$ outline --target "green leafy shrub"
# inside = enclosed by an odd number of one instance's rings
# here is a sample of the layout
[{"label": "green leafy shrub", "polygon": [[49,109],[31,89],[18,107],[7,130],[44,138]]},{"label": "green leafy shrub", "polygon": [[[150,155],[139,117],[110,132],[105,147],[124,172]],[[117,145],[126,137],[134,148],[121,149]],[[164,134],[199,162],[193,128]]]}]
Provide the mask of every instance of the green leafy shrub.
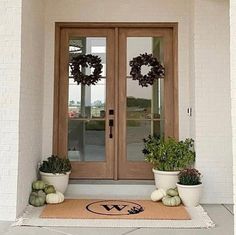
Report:
[{"label": "green leafy shrub", "polygon": [[70,171],[71,171],[71,164],[69,160],[70,159],[64,159],[60,158],[57,156],[52,155],[51,157],[48,157],[48,159],[43,161],[40,165],[39,169],[41,172],[50,173],[57,174],[55,173],[65,174]]},{"label": "green leafy shrub", "polygon": [[170,137],[165,140],[164,138],[154,136],[150,136],[146,139],[144,139],[144,147],[143,151],[146,161],[153,164],[155,170],[168,171],[176,171],[181,170],[192,165],[195,161],[194,140],[192,139],[187,139],[184,141],[178,141]]},{"label": "green leafy shrub", "polygon": [[201,174],[197,169],[193,168],[188,168],[183,170],[178,174],[179,184],[184,185],[197,185],[201,184]]}]

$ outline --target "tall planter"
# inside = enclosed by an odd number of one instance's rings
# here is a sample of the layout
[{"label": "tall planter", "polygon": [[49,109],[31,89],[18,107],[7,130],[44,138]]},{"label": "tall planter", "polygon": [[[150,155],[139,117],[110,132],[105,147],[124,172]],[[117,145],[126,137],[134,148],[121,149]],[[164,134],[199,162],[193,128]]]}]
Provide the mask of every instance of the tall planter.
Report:
[{"label": "tall planter", "polygon": [[165,190],[165,191],[169,189],[170,188],[175,188],[178,181],[178,177],[179,171],[161,171],[153,169],[153,170],[155,181],[156,188],[161,189],[161,188]]},{"label": "tall planter", "polygon": [[46,183],[54,186],[56,190],[64,194],[67,188],[69,180],[69,176],[71,172],[68,172],[64,174],[55,173],[57,174],[49,173],[41,172],[40,170],[41,179]]}]

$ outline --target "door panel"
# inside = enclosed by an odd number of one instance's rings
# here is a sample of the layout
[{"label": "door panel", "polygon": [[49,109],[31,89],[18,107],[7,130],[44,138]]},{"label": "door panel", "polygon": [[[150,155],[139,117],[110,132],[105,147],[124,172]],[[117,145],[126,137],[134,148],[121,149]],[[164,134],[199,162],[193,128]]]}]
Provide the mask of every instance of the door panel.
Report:
[{"label": "door panel", "polygon": [[[144,29],[127,28],[119,30],[119,89],[123,91],[119,93],[119,122],[119,172],[119,179],[152,179],[153,175],[150,164],[144,162],[144,156],[142,152],[143,146],[143,139],[149,135],[168,136],[174,136],[174,126],[172,122],[173,114],[173,97],[172,93],[173,65],[172,30],[168,29]],[[144,87],[140,86],[137,81],[131,79],[129,61],[138,56],[145,53],[152,54],[160,60],[165,67],[165,78],[157,80],[152,86]],[[142,66],[142,73],[146,74],[149,70],[148,66]]]},{"label": "door panel", "polygon": [[[108,27],[92,25],[91,27],[62,27],[58,36],[59,40],[58,47],[59,58],[56,58],[55,81],[58,81],[55,88],[54,127],[54,153],[62,157],[68,157],[72,163],[72,170],[71,179],[153,179],[152,166],[144,161],[143,148],[143,139],[150,135],[170,136],[178,138],[178,114],[177,110],[178,98],[175,64],[176,60],[174,31],[173,27],[159,27],[143,25],[139,27],[135,23],[133,27]],[[151,53],[159,59],[165,68],[165,78],[157,81],[150,87],[142,87],[130,77],[129,61],[143,53]],[[101,58],[103,66],[102,78],[96,85],[84,86],[76,83],[70,73],[70,60],[78,54],[92,54],[97,55]],[[142,66],[142,74],[147,73],[150,69],[146,66]],[[91,69],[86,68],[83,72],[91,75]]]},{"label": "door panel", "polygon": [[[61,138],[59,148],[59,154],[63,156],[68,156],[72,163],[72,171],[71,178],[79,178],[84,179],[88,178],[105,179],[113,179],[114,149],[114,137],[109,136],[108,132],[110,129],[109,124],[109,120],[115,121],[114,115],[110,115],[108,110],[114,110],[114,53],[114,48],[113,44],[114,38],[114,29],[63,29],[61,32],[60,79],[59,126],[59,138]],[[89,86],[78,84],[74,80],[70,73],[70,62],[73,57],[81,54],[92,54],[101,57],[103,68],[101,81],[94,85]],[[84,74],[91,74],[91,68],[84,69]]]}]

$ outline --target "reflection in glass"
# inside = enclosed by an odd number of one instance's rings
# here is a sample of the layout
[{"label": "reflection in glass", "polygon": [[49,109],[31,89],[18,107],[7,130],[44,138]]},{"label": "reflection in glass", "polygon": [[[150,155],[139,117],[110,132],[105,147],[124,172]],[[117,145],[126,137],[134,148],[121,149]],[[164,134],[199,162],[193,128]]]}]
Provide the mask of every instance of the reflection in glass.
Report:
[{"label": "reflection in glass", "polygon": [[105,161],[105,121],[86,121],[69,119],[68,124],[68,158],[72,161]]},{"label": "reflection in glass", "polygon": [[[77,84],[73,79],[69,79],[69,92],[68,107],[69,117],[73,118],[104,118],[105,110],[105,97],[106,81],[105,79],[101,79],[97,84],[89,87],[85,86],[84,92],[84,96],[85,97],[81,97],[81,85],[77,85]],[[84,104],[82,107],[81,103],[81,99],[83,99],[84,98]]]},{"label": "reflection in glass", "polygon": [[[164,83],[163,79],[160,79],[153,84],[153,86],[146,87],[142,87],[138,85],[138,81],[132,80],[129,74],[130,70],[129,61],[140,54],[146,53],[155,55],[163,64],[163,39],[154,37],[128,37],[127,40],[127,118],[146,118],[144,119],[154,118],[163,119],[164,109],[163,111],[164,103]],[[141,67],[143,68],[142,73],[145,74],[150,68],[143,66]],[[136,113],[132,111],[136,109]]]},{"label": "reflection in glass", "polygon": [[[83,85],[79,85],[73,81],[73,78],[69,79],[69,95],[68,99],[69,113],[69,117],[84,118],[91,118],[104,117],[105,109],[106,84],[105,75],[106,77],[106,38],[96,37],[78,37],[76,38],[71,38],[69,41],[69,59],[80,54],[91,54],[98,55],[102,59],[103,69],[102,73],[103,77],[96,85],[87,86]],[[91,74],[93,69],[86,68],[84,73]],[[70,66],[69,68],[69,78],[70,76]]]},{"label": "reflection in glass", "polygon": [[156,134],[157,135],[161,135],[161,121],[155,121],[145,120],[141,121],[137,120],[128,120],[127,123],[127,157],[128,161],[143,161],[144,157],[142,152],[143,148],[143,139],[150,135]]},{"label": "reflection in glass", "polygon": [[[69,39],[69,64],[72,58],[80,54],[91,54],[99,56],[101,58],[103,67],[102,74],[102,79],[95,85],[90,86],[78,84],[72,80],[70,66],[69,67],[69,84],[68,107],[68,156],[70,160],[81,161],[105,161],[105,134],[106,94],[106,37],[74,37]],[[91,68],[83,68],[83,72],[88,75],[92,73],[94,68]]]},{"label": "reflection in glass", "polygon": [[[163,38],[153,37],[127,37],[127,67],[126,71],[127,77],[127,143],[127,159],[131,161],[144,161],[144,157],[142,153],[143,145],[143,138],[146,138],[149,134],[154,135],[152,134],[163,136],[164,134],[164,79],[160,79],[154,82],[153,86],[143,87],[139,86],[138,81],[132,80],[130,74],[130,70],[129,61],[141,54],[147,53],[152,54],[157,57],[159,61],[163,64],[164,59],[163,54],[164,43]],[[142,66],[141,70],[143,74],[147,74],[151,67],[146,66]]]}]

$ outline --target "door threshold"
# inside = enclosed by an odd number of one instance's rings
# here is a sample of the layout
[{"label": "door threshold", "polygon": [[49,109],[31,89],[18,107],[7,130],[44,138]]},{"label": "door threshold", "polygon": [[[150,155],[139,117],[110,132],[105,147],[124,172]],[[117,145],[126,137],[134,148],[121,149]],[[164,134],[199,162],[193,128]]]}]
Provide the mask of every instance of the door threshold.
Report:
[{"label": "door threshold", "polygon": [[66,198],[87,199],[150,199],[150,195],[155,189],[155,185],[153,180],[120,180],[116,181],[110,180],[70,180],[65,196]]},{"label": "door threshold", "polygon": [[101,185],[134,185],[155,185],[154,180],[69,180],[69,184],[84,184]]}]

